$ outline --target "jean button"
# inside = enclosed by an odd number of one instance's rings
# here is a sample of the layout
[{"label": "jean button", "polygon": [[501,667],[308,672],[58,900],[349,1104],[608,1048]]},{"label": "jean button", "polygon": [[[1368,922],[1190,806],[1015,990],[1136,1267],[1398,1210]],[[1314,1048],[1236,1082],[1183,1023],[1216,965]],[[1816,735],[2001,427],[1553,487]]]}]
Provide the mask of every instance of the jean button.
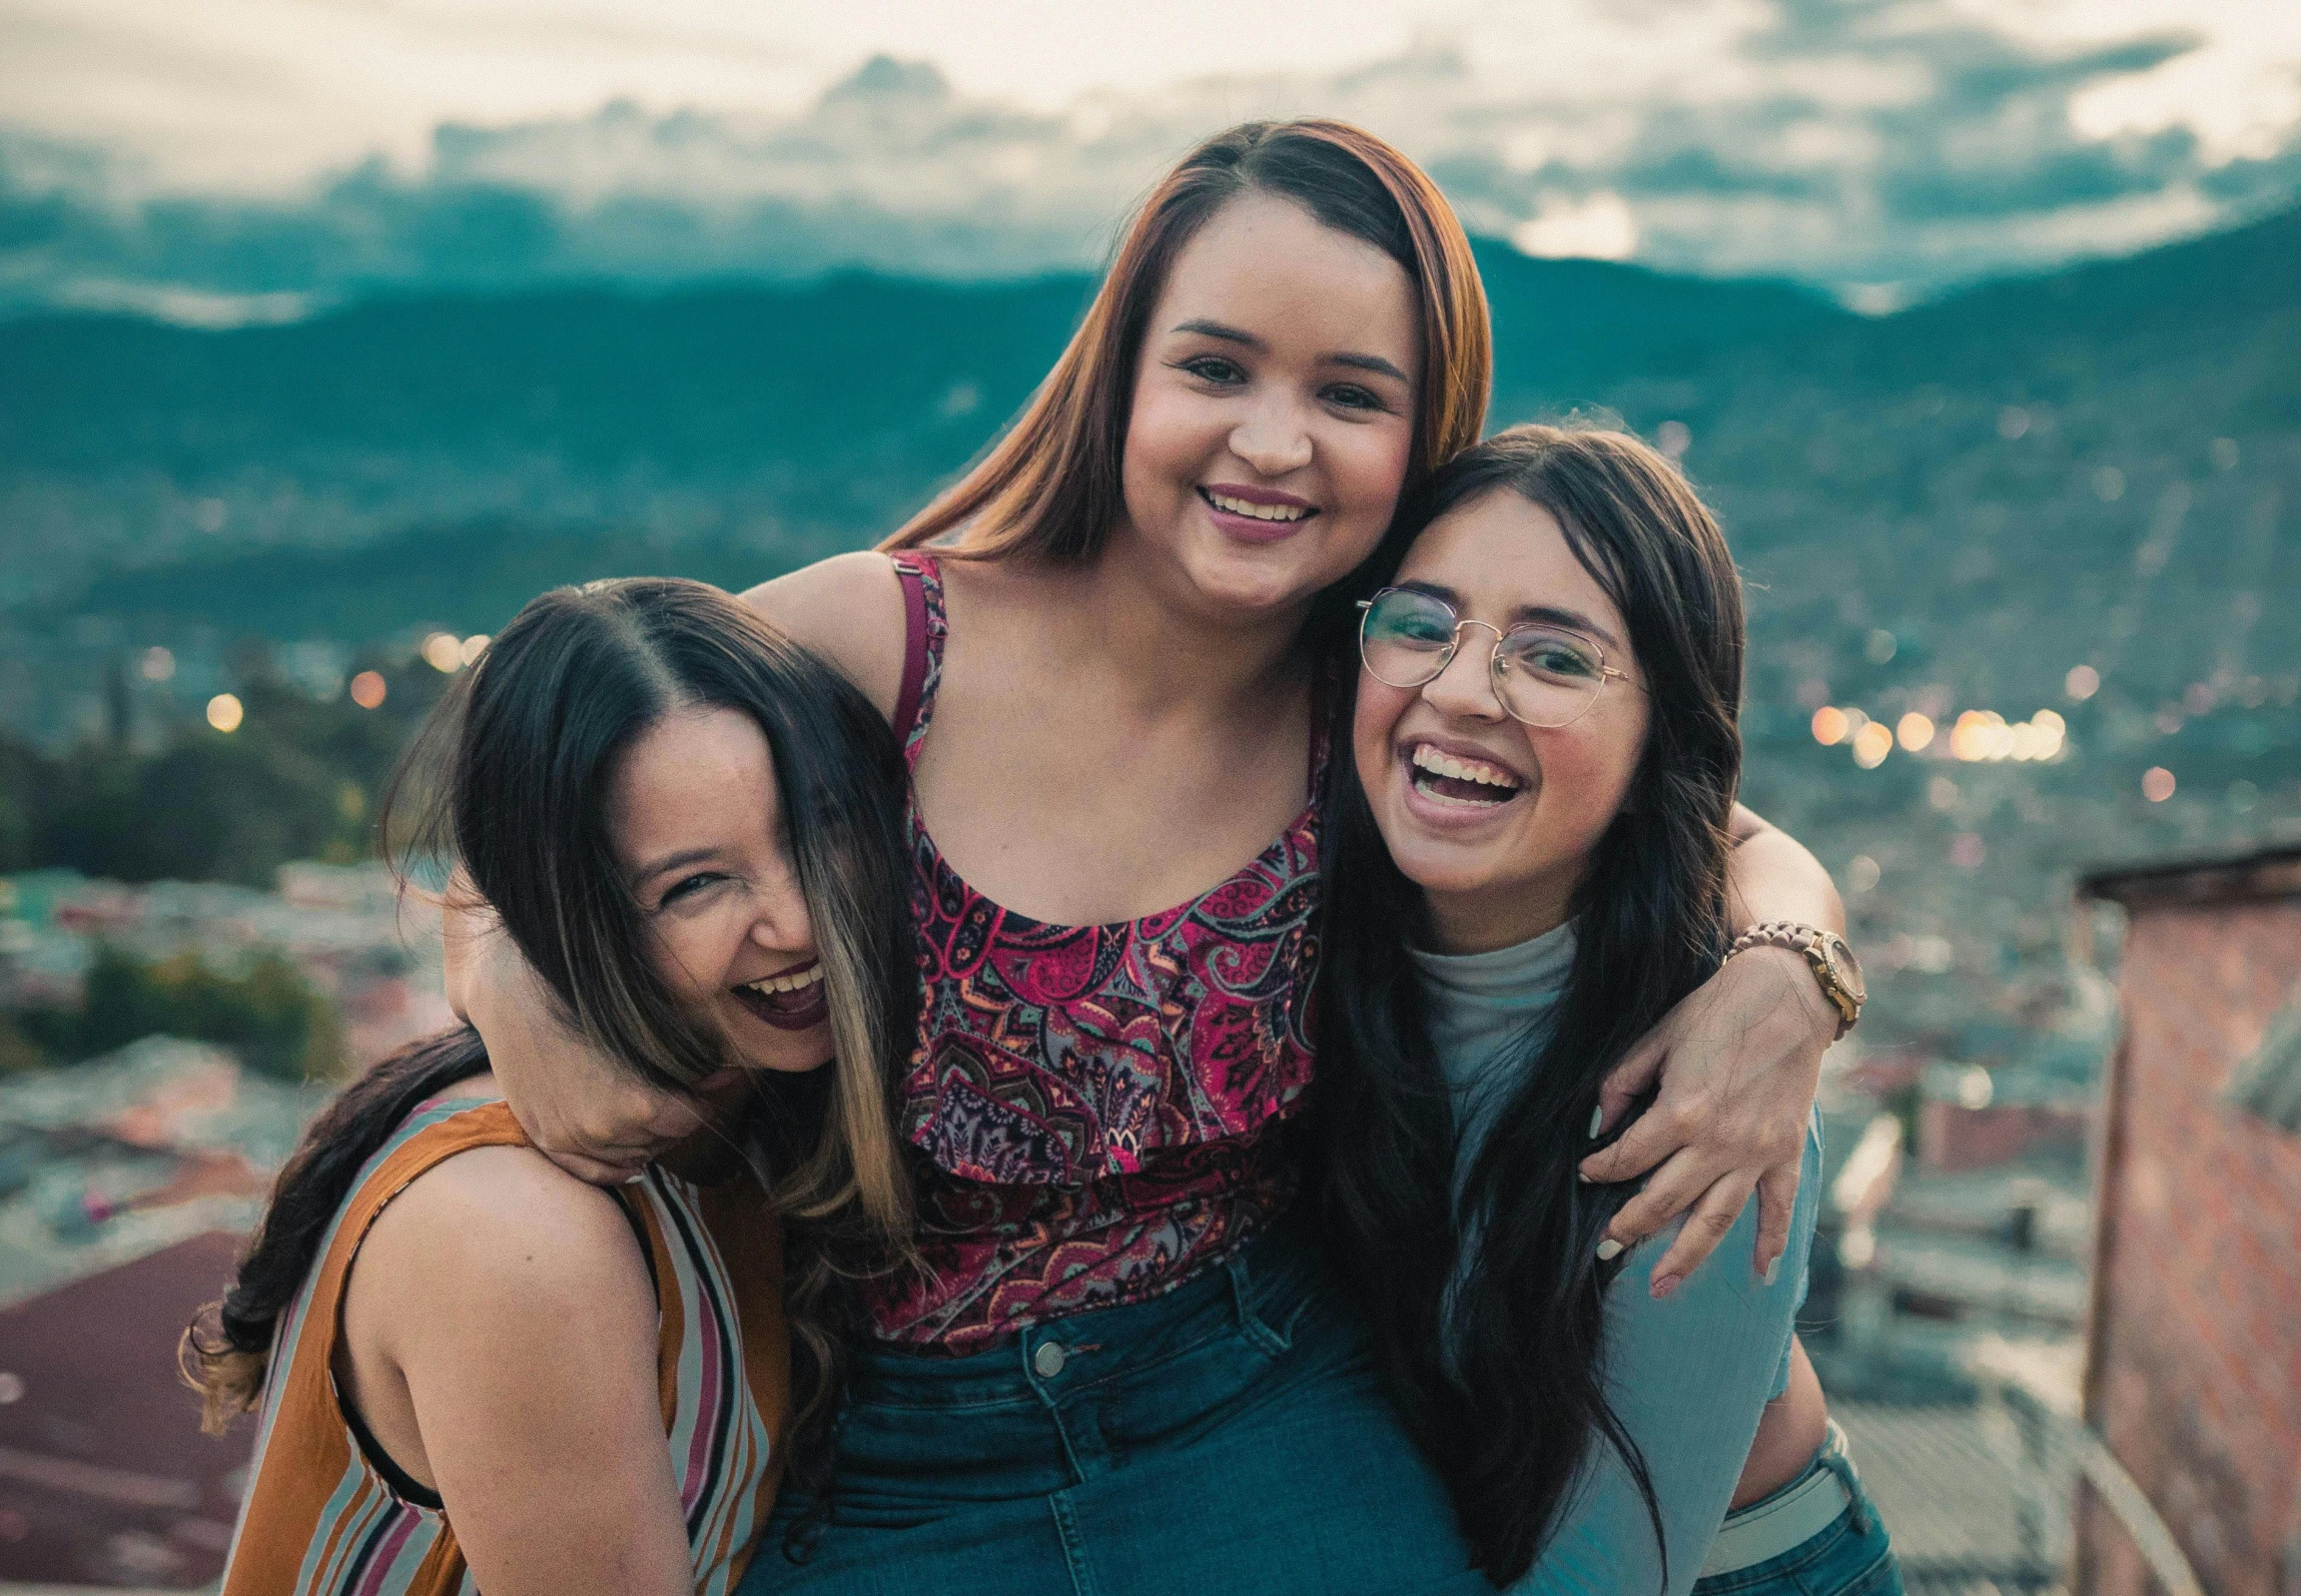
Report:
[{"label": "jean button", "polygon": [[1067,1351],[1059,1342],[1045,1341],[1036,1348],[1032,1360],[1035,1371],[1042,1378],[1053,1379],[1062,1373],[1068,1361]]}]

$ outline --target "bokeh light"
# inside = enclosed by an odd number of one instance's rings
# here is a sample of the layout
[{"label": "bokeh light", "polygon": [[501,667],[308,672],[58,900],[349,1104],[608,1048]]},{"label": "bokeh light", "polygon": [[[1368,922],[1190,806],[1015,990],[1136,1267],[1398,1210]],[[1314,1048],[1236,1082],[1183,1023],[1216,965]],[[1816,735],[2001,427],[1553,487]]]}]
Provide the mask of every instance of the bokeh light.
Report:
[{"label": "bokeh light", "polygon": [[490,637],[485,634],[475,634],[462,640],[456,653],[460,664],[467,667],[475,664],[490,642]]},{"label": "bokeh light", "polygon": [[139,672],[146,681],[163,682],[172,678],[176,669],[176,661],[171,651],[163,646],[155,646],[145,649],[139,660]]},{"label": "bokeh light", "polygon": [[1812,732],[1816,740],[1824,746],[1832,746],[1844,741],[1849,734],[1852,723],[1846,712],[1838,707],[1825,705],[1814,713],[1812,720]]},{"label": "bokeh light", "polygon": [[2065,692],[2071,700],[2081,702],[2093,696],[2100,686],[2099,673],[2090,665],[2081,664],[2070,668],[2064,679]]},{"label": "bokeh light", "polygon": [[1912,711],[1902,716],[1896,732],[1903,749],[1913,753],[1920,752],[1932,744],[1936,729],[1933,721],[1921,712]]},{"label": "bokeh light", "polygon": [[1892,731],[1882,723],[1870,722],[1863,725],[1856,733],[1853,740],[1854,760],[1861,769],[1873,769],[1882,764],[1893,749],[1895,739]]},{"label": "bokeh light", "polygon": [[232,733],[240,727],[245,717],[245,709],[240,699],[231,693],[222,693],[211,698],[206,707],[206,718],[211,726],[222,733]]},{"label": "bokeh light", "polygon": [[384,702],[387,690],[385,679],[376,670],[366,670],[354,676],[349,685],[350,698],[361,709],[375,709]]},{"label": "bokeh light", "polygon": [[2161,766],[2148,769],[2141,778],[2141,789],[2145,798],[2152,803],[2162,802],[2170,798],[2176,789],[2176,779],[2171,771]]},{"label": "bokeh light", "polygon": [[1865,894],[1875,889],[1882,877],[1882,868],[1876,859],[1867,855],[1857,855],[1849,863],[1846,873],[1847,884],[1852,891],[1858,894]]},{"label": "bokeh light", "polygon": [[434,669],[443,673],[452,673],[461,667],[461,644],[458,638],[446,632],[434,632],[424,638],[418,650],[421,658]]}]

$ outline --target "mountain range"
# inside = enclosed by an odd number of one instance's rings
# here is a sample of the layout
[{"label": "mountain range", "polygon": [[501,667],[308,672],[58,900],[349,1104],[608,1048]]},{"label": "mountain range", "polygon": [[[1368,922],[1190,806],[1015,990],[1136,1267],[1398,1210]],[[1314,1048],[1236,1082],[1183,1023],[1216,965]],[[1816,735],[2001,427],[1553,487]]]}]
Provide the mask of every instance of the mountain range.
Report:
[{"label": "mountain range", "polygon": [[[1595,409],[1672,443],[1721,515],[1752,583],[1751,788],[1840,867],[1859,853],[1897,882],[1893,929],[1946,937],[1968,920],[2002,948],[2054,946],[2066,871],[2100,857],[2234,844],[2301,817],[2301,210],[2238,230],[1866,318],[1786,283],[1698,279],[1479,246],[1498,342],[1493,421]],[[294,325],[206,331],[116,316],[48,315],[0,325],[0,719],[38,720],[59,671],[92,693],[94,652],[157,642],[192,651],[245,634],[357,646],[441,628],[484,632],[547,582],[650,568],[739,584],[883,534],[981,449],[1051,365],[1093,290],[1085,275],[966,285],[851,274],[800,286],[721,282],[654,292],[576,285],[504,295],[377,299]],[[2059,707],[2072,751],[2053,767],[1957,766],[1899,754],[1871,772],[1806,733],[1809,712],[1827,700],[1882,718]],[[2162,764],[2181,779],[2176,802],[2145,800],[2139,773]],[[2081,664],[2103,685],[2079,702],[2065,684]]]}]

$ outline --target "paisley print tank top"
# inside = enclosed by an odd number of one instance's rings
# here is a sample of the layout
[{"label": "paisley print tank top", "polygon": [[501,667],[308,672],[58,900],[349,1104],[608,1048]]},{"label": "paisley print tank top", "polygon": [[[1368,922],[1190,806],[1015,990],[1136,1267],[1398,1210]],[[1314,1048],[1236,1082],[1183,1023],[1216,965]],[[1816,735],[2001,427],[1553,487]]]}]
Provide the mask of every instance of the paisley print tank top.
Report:
[{"label": "paisley print tank top", "polygon": [[[1304,1027],[1316,895],[1317,823],[1310,805],[1251,862],[1189,902],[1139,920],[1092,926],[1049,925],[1002,907],[975,890],[946,862],[920,820],[915,794],[906,810],[923,991],[920,1033],[903,1096],[903,1129],[918,1158],[921,1269],[885,1277],[870,1287],[872,1318],[881,1339],[966,1352],[1045,1319],[1154,1297],[1233,1254],[1293,1191],[1294,1162],[1275,1134],[1310,1081],[1312,1058]],[[906,676],[894,723],[913,768],[930,726],[948,626],[938,564],[931,555],[894,555],[910,618]],[[1323,746],[1309,774],[1315,792]]]}]

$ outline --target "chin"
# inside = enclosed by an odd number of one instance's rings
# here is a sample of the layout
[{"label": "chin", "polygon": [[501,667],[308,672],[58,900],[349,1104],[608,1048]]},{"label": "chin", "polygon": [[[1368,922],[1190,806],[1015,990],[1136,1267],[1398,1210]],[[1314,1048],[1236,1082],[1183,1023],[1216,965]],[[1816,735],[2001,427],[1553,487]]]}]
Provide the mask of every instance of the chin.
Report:
[{"label": "chin", "polygon": [[800,1032],[775,1028],[739,1010],[729,1037],[740,1068],[787,1073],[808,1073],[833,1060],[835,1048],[832,1030],[828,1022]]},{"label": "chin", "polygon": [[1263,614],[1308,602],[1316,593],[1344,577],[1355,564],[1340,564],[1318,546],[1241,546],[1213,532],[1185,560],[1185,571],[1194,588],[1211,604],[1242,613]]}]

